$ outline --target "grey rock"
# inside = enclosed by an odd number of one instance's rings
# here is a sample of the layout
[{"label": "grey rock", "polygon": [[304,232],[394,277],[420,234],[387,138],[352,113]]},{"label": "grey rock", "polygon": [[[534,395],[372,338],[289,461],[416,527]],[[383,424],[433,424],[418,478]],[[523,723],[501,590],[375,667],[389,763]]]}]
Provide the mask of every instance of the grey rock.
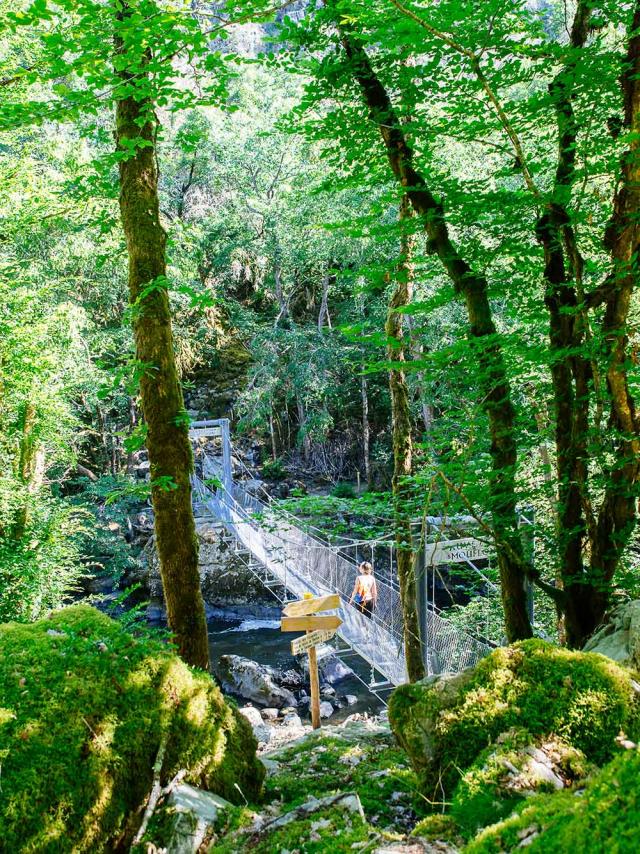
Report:
[{"label": "grey rock", "polygon": [[297,702],[293,693],[277,684],[270,669],[251,660],[238,655],[225,655],[219,659],[219,672],[224,689],[263,706],[272,708],[293,707],[297,706]]},{"label": "grey rock", "polygon": [[273,737],[273,728],[265,722],[260,725],[252,727],[254,736],[259,745],[269,744]]},{"label": "grey rock", "polygon": [[319,705],[320,709],[320,718],[327,718],[332,716],[334,712],[334,709],[331,703],[327,701],[321,700]]},{"label": "grey rock", "polygon": [[333,685],[353,674],[352,669],[347,666],[335,655],[330,655],[320,661],[319,668],[323,680]]},{"label": "grey rock", "polygon": [[253,706],[240,707],[238,711],[248,720],[252,727],[255,726],[259,726],[263,724],[263,719],[259,710]]},{"label": "grey rock", "polygon": [[280,768],[280,763],[273,759],[265,757],[259,757],[259,761],[263,764],[267,772],[267,776],[270,776],[278,772]]},{"label": "grey rock", "polygon": [[302,721],[300,717],[294,712],[288,712],[284,717],[282,723],[285,726],[295,728],[302,728]]},{"label": "grey rock", "polygon": [[636,668],[640,668],[640,599],[619,604],[610,614],[605,625],[592,636],[584,646],[583,651],[599,653],[621,664]]},{"label": "grey rock", "polygon": [[350,694],[346,694],[348,695],[344,695],[344,699],[348,707],[357,704],[358,700],[357,696]]},{"label": "grey rock", "polygon": [[168,799],[166,813],[170,821],[165,824],[164,839],[155,840],[167,854],[196,854],[203,843],[210,827],[217,821],[219,813],[231,806],[227,801],[212,793],[201,790],[186,784],[175,786]]},{"label": "grey rock", "polygon": [[272,721],[277,719],[279,714],[278,709],[274,708],[265,708],[261,710],[261,714],[263,719],[268,721]]}]

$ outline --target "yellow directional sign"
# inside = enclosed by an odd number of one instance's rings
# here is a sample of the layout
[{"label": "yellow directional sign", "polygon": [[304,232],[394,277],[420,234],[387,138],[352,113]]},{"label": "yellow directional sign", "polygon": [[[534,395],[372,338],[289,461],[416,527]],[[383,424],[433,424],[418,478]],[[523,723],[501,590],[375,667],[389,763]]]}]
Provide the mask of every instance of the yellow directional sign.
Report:
[{"label": "yellow directional sign", "polygon": [[283,614],[288,617],[304,616],[316,613],[320,611],[333,610],[340,607],[340,598],[338,594],[332,594],[324,596],[304,599],[287,604],[283,610]]},{"label": "yellow directional sign", "polygon": [[317,630],[294,639],[291,643],[291,651],[294,656],[308,650],[312,647],[330,640],[335,634],[335,630]]},{"label": "yellow directional sign", "polygon": [[304,651],[308,652],[311,702],[311,715],[313,729],[318,729],[321,723],[320,716],[320,705],[319,682],[316,646],[330,639],[343,621],[337,616],[328,614],[318,615],[318,611],[334,610],[340,607],[340,599],[337,593],[316,598],[306,593],[303,599],[289,604],[284,608],[281,623],[281,631],[305,631],[306,635],[294,639],[291,644],[292,654],[298,654]]},{"label": "yellow directional sign", "polygon": [[338,616],[330,615],[318,615],[320,616],[283,617],[281,621],[281,629],[283,632],[290,631],[310,631],[320,629],[337,629],[343,622]]}]

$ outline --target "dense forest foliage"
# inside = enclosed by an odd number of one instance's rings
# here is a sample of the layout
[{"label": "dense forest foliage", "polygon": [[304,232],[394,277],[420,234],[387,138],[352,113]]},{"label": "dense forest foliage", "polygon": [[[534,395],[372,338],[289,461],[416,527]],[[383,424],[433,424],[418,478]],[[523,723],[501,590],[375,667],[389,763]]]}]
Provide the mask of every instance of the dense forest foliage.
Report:
[{"label": "dense forest foliage", "polygon": [[[637,526],[640,471],[638,252],[640,248],[640,0],[79,0],[0,0],[0,625],[12,669],[0,670],[0,720],[29,751],[32,731],[57,727],[56,691],[66,692],[68,654],[101,686],[93,699],[76,672],[78,763],[99,752],[96,803],[117,784],[104,743],[130,746],[109,715],[140,679],[130,719],[148,735],[123,774],[127,796],[94,813],[76,790],[69,803],[84,816],[73,850],[110,850],[143,834],[168,770],[250,806],[233,773],[258,800],[262,775],[249,729],[204,672],[212,666],[201,575],[194,483],[234,499],[230,484],[208,474],[189,430],[199,420],[229,419],[233,438],[232,475],[265,504],[285,534],[292,518],[335,556],[373,559],[379,584],[398,597],[398,615],[368,610],[374,627],[395,619],[406,680],[390,701],[391,726],[413,769],[412,786],[429,809],[438,808],[437,834],[454,823],[453,844],[473,850],[563,850],[574,832],[588,850],[589,832],[574,825],[568,836],[529,835],[521,788],[498,789],[525,754],[550,766],[564,788],[589,779],[579,816],[598,827],[600,789],[631,774],[614,749],[638,751],[637,668],[635,599],[640,599],[640,540]],[[428,694],[425,638],[435,619],[492,654]],[[151,561],[157,560],[171,649],[138,621],[148,590],[136,591]],[[484,552],[479,565],[433,565],[439,542],[472,539]],[[56,798],[51,827],[34,822],[30,850],[67,850]],[[580,650],[610,653],[605,625],[627,634],[614,663]],[[28,673],[55,681],[43,713]],[[76,601],[87,599],[120,612],[121,627]],[[20,786],[6,827],[21,835]],[[282,768],[273,797],[298,796]],[[217,850],[276,850],[233,838]],[[19,754],[0,739],[0,771]],[[386,790],[370,807],[386,816],[393,793]],[[379,755],[399,768],[398,748],[385,743]],[[535,822],[551,821],[545,801],[534,801]],[[490,817],[507,823],[473,841]],[[293,844],[278,824],[282,851]],[[112,644],[115,666],[100,659]]]},{"label": "dense forest foliage", "polygon": [[[372,491],[391,491],[395,449],[395,523],[382,511],[380,525],[394,527],[411,599],[412,518],[471,513],[495,545],[509,639],[530,634],[524,579],[538,585],[541,626],[553,632],[552,599],[570,644],[579,644],[597,626],[615,590],[634,593],[637,453],[634,267],[635,49],[632,4],[528,2],[440,3],[429,9],[398,3],[253,3],[182,8],[150,3],[104,5],[87,2],[5,4],[2,13],[2,325],[2,615],[30,620],[62,600],[81,574],[101,568],[118,573],[134,558],[121,536],[129,505],[145,499],[145,486],[132,477],[139,449],[148,444],[157,524],[188,498],[189,453],[180,434],[195,414],[232,415],[236,429],[261,440],[270,466],[294,465],[335,482],[360,478]],[[146,341],[145,299],[173,325],[171,431],[153,427],[153,349],[171,344]],[[128,173],[155,168],[149,199],[127,199]],[[535,518],[535,555],[521,538],[520,514]],[[206,378],[224,388],[189,407],[195,389]],[[159,206],[155,234],[137,219],[146,203]],[[175,537],[163,562],[195,560],[175,554]],[[236,372],[237,394],[224,376]]]}]

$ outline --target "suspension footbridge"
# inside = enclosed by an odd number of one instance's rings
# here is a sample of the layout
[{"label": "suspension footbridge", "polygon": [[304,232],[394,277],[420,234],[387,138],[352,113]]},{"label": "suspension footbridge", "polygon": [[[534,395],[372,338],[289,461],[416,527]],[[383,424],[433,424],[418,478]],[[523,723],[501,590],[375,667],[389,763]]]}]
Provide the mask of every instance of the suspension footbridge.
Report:
[{"label": "suspension footbridge", "polygon": [[[325,540],[305,530],[302,523],[266,497],[264,501],[252,494],[241,481],[233,478],[232,453],[228,419],[192,422],[190,435],[196,446],[197,473],[192,480],[194,509],[196,517],[209,517],[221,522],[235,550],[244,557],[247,567],[284,602],[311,593],[316,596],[338,593],[342,602],[338,612],[343,622],[337,632],[345,650],[352,650],[370,664],[372,674],[371,687],[378,690],[393,687],[406,681],[401,600],[397,584],[377,578],[378,597],[373,617],[369,618],[348,603],[358,574],[358,565]],[[490,651],[491,647],[459,629],[431,608],[422,613],[422,641],[428,673],[456,671],[473,664]],[[219,439],[220,443],[202,443],[202,439]]]}]

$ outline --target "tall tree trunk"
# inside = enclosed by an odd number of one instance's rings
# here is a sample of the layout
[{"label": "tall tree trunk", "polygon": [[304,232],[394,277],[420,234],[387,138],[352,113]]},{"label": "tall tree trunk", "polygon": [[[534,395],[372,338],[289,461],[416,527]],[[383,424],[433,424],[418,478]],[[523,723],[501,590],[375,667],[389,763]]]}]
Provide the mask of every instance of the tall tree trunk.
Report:
[{"label": "tall tree trunk", "polygon": [[591,518],[588,492],[587,445],[592,374],[590,362],[581,351],[584,344],[586,318],[580,299],[583,261],[578,250],[569,212],[571,193],[575,179],[576,142],[579,129],[572,102],[578,51],[585,46],[588,35],[592,4],[584,0],[578,3],[570,35],[573,52],[570,60],[551,83],[549,89],[556,116],[558,135],[557,165],[550,199],[535,228],[544,251],[546,288],[545,300],[550,320],[551,375],[554,394],[557,489],[559,575],[564,593],[557,601],[563,613],[567,644],[579,647],[583,640],[582,617],[585,595],[583,553],[584,541]]},{"label": "tall tree trunk", "polygon": [[275,293],[279,309],[274,325],[275,328],[279,325],[280,321],[289,316],[289,309],[283,286],[280,256],[280,248],[276,246],[274,258],[274,279]]},{"label": "tall tree trunk", "polygon": [[402,605],[405,655],[409,680],[414,682],[424,678],[425,674],[417,600],[417,587],[411,521],[411,487],[408,481],[412,474],[412,428],[409,390],[402,364],[406,360],[403,330],[403,316],[397,310],[410,304],[412,296],[413,276],[412,264],[415,247],[415,237],[405,226],[413,214],[409,198],[404,194],[400,207],[401,247],[395,289],[390,300],[385,329],[388,341],[387,348],[389,361],[397,364],[389,370],[389,384],[391,397],[394,469],[392,488],[394,504],[396,550],[398,578]]},{"label": "tall tree trunk", "polygon": [[311,441],[310,437],[306,431],[306,420],[307,422],[306,409],[303,401],[299,396],[296,397],[296,401],[298,420],[298,433],[299,439],[302,438],[303,457],[306,464],[308,464],[311,456]]},{"label": "tall tree trunk", "polygon": [[456,291],[464,300],[469,321],[469,338],[477,354],[481,396],[489,424],[491,442],[492,472],[489,485],[489,498],[500,574],[502,599],[507,637],[510,642],[531,636],[532,632],[527,610],[527,601],[524,579],[530,570],[525,561],[518,530],[515,481],[517,458],[514,409],[502,351],[498,342],[489,299],[486,279],[472,270],[450,239],[442,205],[435,199],[424,178],[414,167],[413,154],[387,92],[378,78],[360,41],[338,22],[341,42],[349,61],[351,74],[360,87],[372,119],[379,128],[392,172],[406,192],[415,211],[423,220],[428,239],[429,250],[438,255]]},{"label": "tall tree trunk", "polygon": [[607,472],[608,481],[597,518],[596,537],[591,549],[590,571],[596,594],[592,599],[585,629],[590,632],[600,623],[608,604],[608,592],[622,553],[630,538],[637,520],[638,482],[640,478],[640,420],[628,383],[629,348],[628,322],[632,293],[638,282],[640,250],[640,0],[636,0],[628,45],[624,72],[621,79],[624,104],[624,128],[630,144],[622,157],[620,185],[614,200],[613,214],[606,233],[605,242],[612,255],[613,271],[606,284],[602,328],[605,351],[607,384],[611,402],[611,419],[618,445],[616,459]]},{"label": "tall tree trunk", "polygon": [[[425,371],[420,370],[415,372],[417,383],[415,387],[415,396],[420,406],[422,420],[427,441],[429,441],[433,430],[434,414],[434,407],[426,398],[426,392],[427,384]],[[414,335],[414,330],[411,315],[406,316],[407,325],[411,338],[411,351],[412,359],[416,362],[420,362],[424,354],[424,349],[422,344],[418,338]]]},{"label": "tall tree trunk", "polygon": [[320,334],[322,334],[324,325],[326,319],[329,329],[333,328],[332,327],[328,306],[328,293],[331,280],[330,271],[330,266],[329,263],[323,277],[322,286],[321,302],[318,317],[318,330]]},{"label": "tall tree trunk", "polygon": [[[198,550],[191,501],[190,475],[193,461],[186,425],[180,419],[184,412],[183,396],[177,373],[173,345],[169,300],[166,285],[166,235],[159,218],[158,177],[155,146],[157,123],[151,102],[146,94],[150,79],[136,62],[136,75],[126,69],[119,72],[124,86],[133,92],[116,104],[116,126],[117,148],[122,157],[119,164],[121,217],[128,251],[130,301],[134,309],[134,331],[137,360],[142,369],[140,388],[143,413],[148,430],[147,445],[149,455],[155,536],[169,624],[182,658],[190,664],[205,669],[209,666],[207,629],[198,568]],[[132,13],[132,6],[122,4],[118,18],[124,22]],[[124,57],[132,47],[117,40],[115,51]]]},{"label": "tall tree trunk", "polygon": [[361,386],[362,429],[363,456],[365,479],[368,489],[371,490],[373,486],[370,453],[370,430],[369,411],[368,388],[366,377],[364,373],[364,365],[362,365]]},{"label": "tall tree trunk", "polygon": [[273,413],[272,409],[269,414],[269,429],[271,445],[272,461],[273,459],[274,463],[277,458],[277,449],[275,431]]}]

